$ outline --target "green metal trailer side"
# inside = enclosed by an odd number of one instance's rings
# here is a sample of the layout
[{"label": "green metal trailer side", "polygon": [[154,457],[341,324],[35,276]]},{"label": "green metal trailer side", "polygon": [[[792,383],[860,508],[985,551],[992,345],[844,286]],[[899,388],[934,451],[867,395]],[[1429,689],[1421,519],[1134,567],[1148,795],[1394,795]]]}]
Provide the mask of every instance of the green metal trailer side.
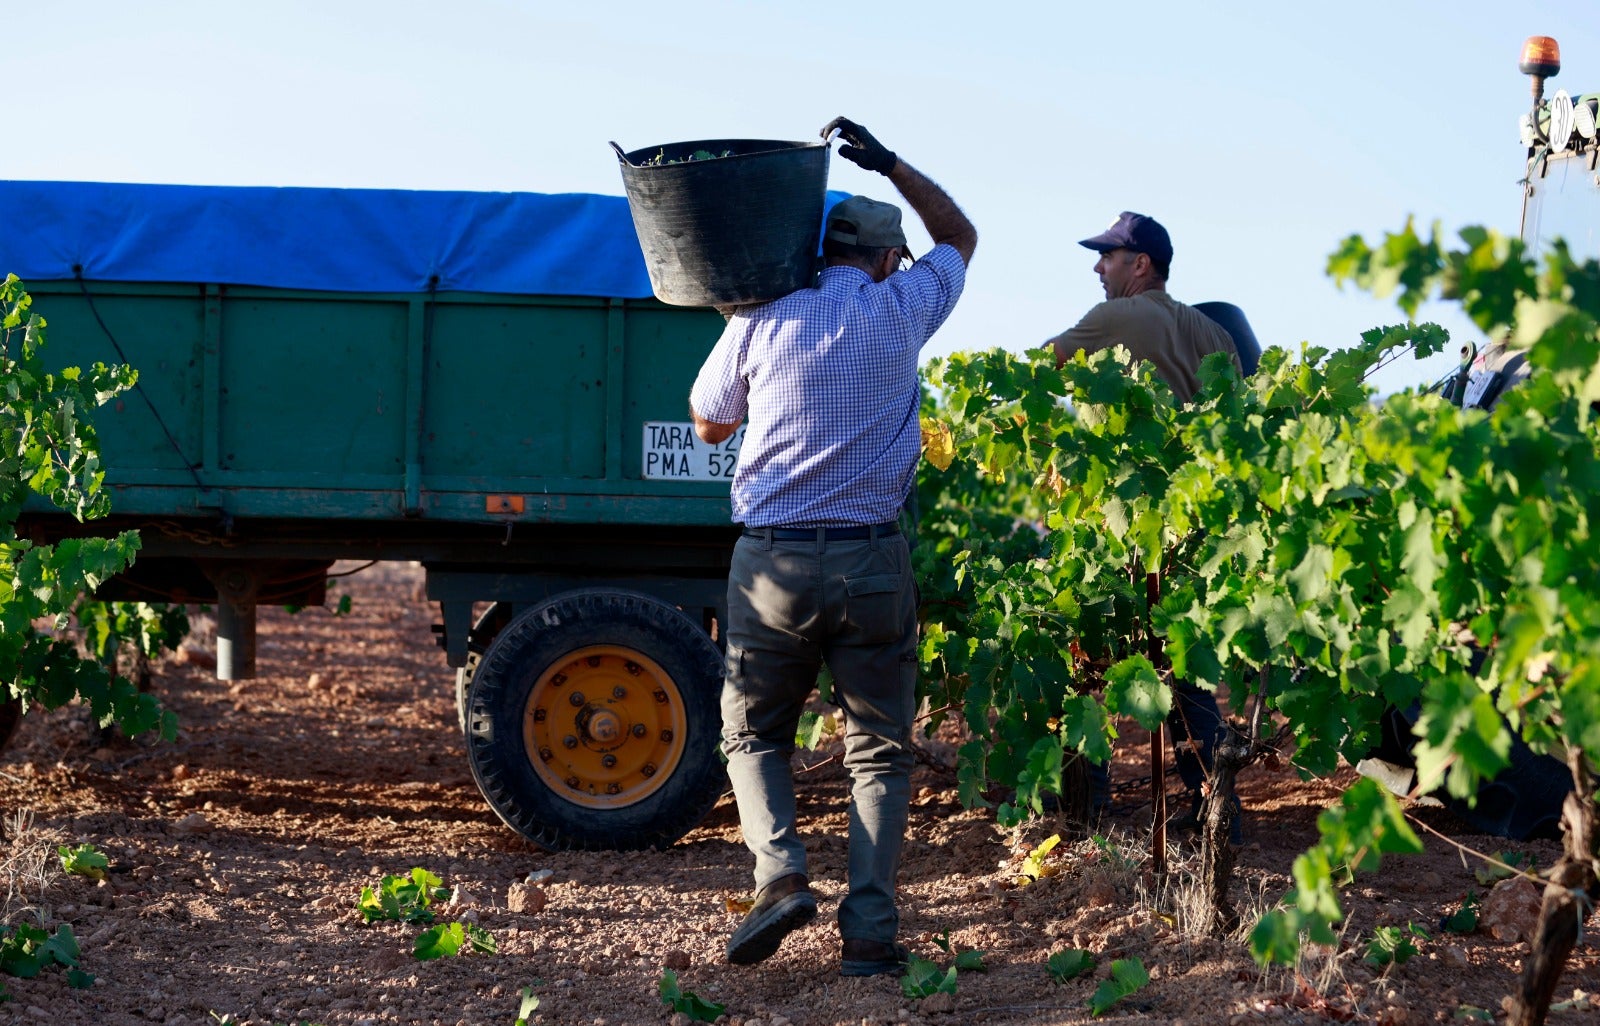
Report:
[{"label": "green metal trailer side", "polygon": [[84,277],[25,282],[49,325],[49,354],[59,366],[124,362],[139,370],[139,386],[94,414],[114,509],[111,518],[82,525],[42,509],[26,513],[21,528],[40,540],[138,527],[143,549],[131,571],[103,588],[101,597],[217,603],[219,672],[225,678],[255,674],[254,613],[258,603],[319,603],[334,560],[420,560],[448,665],[457,668],[458,705],[476,777],[488,801],[511,827],[548,847],[637,847],[670,844],[709,810],[723,784],[716,752],[720,655],[716,640],[735,528],[729,521],[728,489],[738,440],[712,448],[694,438],[685,406],[692,378],[723,326],[715,311],[667,306],[650,298],[498,293],[431,288],[409,292],[328,291],[208,282],[107,281]]}]

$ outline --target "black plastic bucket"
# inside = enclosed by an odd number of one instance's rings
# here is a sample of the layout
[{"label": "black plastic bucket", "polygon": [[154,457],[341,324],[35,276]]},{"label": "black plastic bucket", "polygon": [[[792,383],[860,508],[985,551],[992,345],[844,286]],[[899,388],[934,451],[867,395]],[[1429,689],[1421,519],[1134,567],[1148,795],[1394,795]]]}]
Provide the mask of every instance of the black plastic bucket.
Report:
[{"label": "black plastic bucket", "polygon": [[[744,139],[681,142],[624,152],[616,143],[626,195],[655,296],[668,304],[691,306],[733,305],[769,301],[812,283],[825,200],[830,147],[825,142],[807,143]],[[686,159],[699,152],[713,154],[710,158]]]},{"label": "black plastic bucket", "polygon": [[1195,303],[1194,308],[1204,314],[1228,332],[1233,341],[1245,378],[1253,375],[1258,368],[1261,352],[1259,344],[1242,310],[1234,304],[1218,301]]}]

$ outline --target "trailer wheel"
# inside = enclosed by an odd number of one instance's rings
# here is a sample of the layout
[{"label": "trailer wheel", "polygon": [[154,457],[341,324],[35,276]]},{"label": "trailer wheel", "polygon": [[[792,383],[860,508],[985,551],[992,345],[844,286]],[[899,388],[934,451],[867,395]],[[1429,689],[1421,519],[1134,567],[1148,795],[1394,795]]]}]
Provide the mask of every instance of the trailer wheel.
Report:
[{"label": "trailer wheel", "polygon": [[4,750],[9,744],[15,734],[23,715],[22,708],[20,700],[14,698],[0,703],[0,751]]},{"label": "trailer wheel", "polygon": [[469,692],[466,737],[472,771],[482,793],[502,820],[532,842],[551,850],[665,848],[692,829],[711,809],[723,789],[726,775],[717,753],[722,659],[715,645],[699,626],[673,607],[645,594],[598,588],[556,596],[519,614],[495,639],[476,666]]},{"label": "trailer wheel", "polygon": [[[1434,794],[1476,831],[1517,840],[1560,838],[1561,812],[1567,794],[1574,789],[1574,778],[1565,763],[1553,756],[1535,753],[1521,738],[1513,735],[1508,764],[1494,779],[1482,782],[1471,803],[1449,795],[1441,787]],[[1382,716],[1380,741],[1369,755],[1400,768],[1414,768],[1412,728],[1421,712],[1419,704],[1404,711],[1390,706]]]},{"label": "trailer wheel", "polygon": [[496,601],[478,619],[468,635],[468,652],[466,665],[457,669],[456,682],[456,708],[459,728],[465,735],[467,728],[468,695],[473,678],[482,656],[494,639],[509,622],[512,616],[512,607],[510,603]]}]

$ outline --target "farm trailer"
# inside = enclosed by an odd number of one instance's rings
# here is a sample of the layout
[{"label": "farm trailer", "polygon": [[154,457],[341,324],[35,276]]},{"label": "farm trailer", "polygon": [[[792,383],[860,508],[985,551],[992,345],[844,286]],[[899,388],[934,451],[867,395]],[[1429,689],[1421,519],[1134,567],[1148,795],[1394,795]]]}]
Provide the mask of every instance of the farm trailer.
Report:
[{"label": "farm trailer", "polygon": [[688,386],[723,325],[716,312],[655,302],[623,198],[619,197],[0,182],[0,270],[19,274],[47,321],[51,364],[125,363],[139,370],[138,386],[94,413],[114,513],[85,525],[41,508],[24,514],[23,532],[40,540],[137,528],[143,543],[137,562],[100,591],[99,598],[215,604],[219,678],[254,677],[258,604],[321,604],[334,560],[419,560],[442,621],[433,628],[457,679],[457,706],[476,781],[495,813],[526,838],[549,848],[633,848],[670,845],[708,812],[724,784],[716,749],[721,658],[716,638],[734,538],[727,493],[740,437],[713,448],[698,441],[685,417]]},{"label": "farm trailer", "polygon": [[[1544,92],[1547,81],[1559,75],[1561,68],[1559,45],[1552,37],[1534,36],[1525,42],[1518,68],[1532,80],[1532,108],[1519,119],[1520,143],[1524,150],[1521,217],[1518,234],[1530,253],[1541,257],[1556,239],[1562,239],[1573,257],[1580,261],[1600,258],[1600,105],[1600,92],[1572,94],[1558,88],[1547,99]],[[1432,387],[1457,405],[1492,409],[1505,390],[1526,379],[1530,370],[1525,351],[1508,345],[1504,339],[1493,339],[1480,349],[1470,342],[1463,350],[1464,361]]]},{"label": "farm trailer", "polygon": [[[1545,83],[1561,71],[1559,46],[1553,38],[1536,36],[1525,41],[1518,68],[1532,80],[1532,108],[1518,120],[1525,161],[1519,236],[1531,254],[1542,257],[1556,239],[1563,239],[1573,257],[1581,261],[1600,258],[1600,136],[1600,93],[1570,94],[1562,88],[1545,98]],[[1460,817],[1482,832],[1519,839],[1559,835],[1564,799],[1574,786],[1571,772],[1559,758],[1535,754],[1520,738],[1513,740],[1507,768],[1481,786],[1471,802],[1439,792],[1439,796]],[[1506,391],[1528,378],[1527,351],[1496,337],[1480,347],[1470,342],[1462,348],[1463,362],[1430,387],[1455,405],[1492,410]],[[1403,795],[1409,793],[1416,777],[1411,747],[1420,704],[1404,710],[1391,709],[1383,715],[1381,744],[1357,767]]]}]

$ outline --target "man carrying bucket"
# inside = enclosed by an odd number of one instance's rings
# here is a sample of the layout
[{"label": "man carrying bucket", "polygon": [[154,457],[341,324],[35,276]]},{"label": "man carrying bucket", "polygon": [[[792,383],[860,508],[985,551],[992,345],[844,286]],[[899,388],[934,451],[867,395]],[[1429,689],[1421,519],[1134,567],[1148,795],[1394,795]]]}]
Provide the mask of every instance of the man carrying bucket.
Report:
[{"label": "man carrying bucket", "polygon": [[840,155],[891,180],[934,240],[934,249],[911,265],[899,208],[858,195],[831,210],[824,233],[825,266],[815,286],[735,311],[690,391],[691,412],[699,438],[715,445],[748,420],[731,491],[733,518],[745,527],[734,550],[729,577],[726,674],[722,697],[723,742],[746,843],[755,855],[756,902],[727,943],[728,961],[751,965],[773,955],[787,934],[813,920],[818,908],[808,885],[790,766],[799,718],[824,660],[835,678],[834,697],[846,714],[844,763],[853,781],[849,828],[849,889],[838,910],[844,976],[900,972],[909,956],[898,942],[895,885],[908,814],[917,659],[917,602],[908,549],[897,519],[913,484],[919,452],[919,351],[955,307],[978,236],[974,227],[944,191],[851,121],[838,117],[822,130],[841,133]]}]

